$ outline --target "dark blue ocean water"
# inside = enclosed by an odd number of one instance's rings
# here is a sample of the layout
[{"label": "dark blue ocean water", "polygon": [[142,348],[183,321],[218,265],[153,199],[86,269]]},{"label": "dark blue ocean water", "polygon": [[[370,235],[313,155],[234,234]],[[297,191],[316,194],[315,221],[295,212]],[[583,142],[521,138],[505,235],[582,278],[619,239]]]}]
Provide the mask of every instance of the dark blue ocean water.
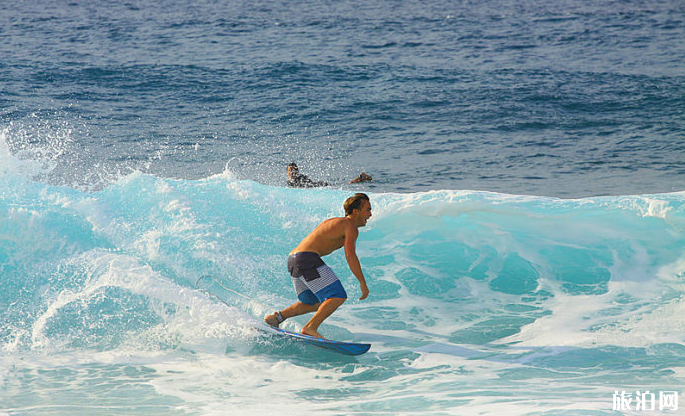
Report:
[{"label": "dark blue ocean water", "polygon": [[2,83],[0,117],[10,148],[49,146],[58,166],[52,173],[52,181],[93,185],[134,169],[166,177],[199,178],[223,171],[226,165],[241,178],[282,186],[286,162],[297,161],[308,176],[342,185],[364,169],[377,178],[373,188],[384,191],[416,191],[434,189],[465,189],[567,197],[683,191],[685,143],[685,4],[681,1],[357,1],[316,2],[164,1],[55,1],[6,1],[0,8],[0,79]]},{"label": "dark blue ocean water", "polygon": [[[550,0],[418,1],[57,1],[21,0],[0,3],[0,415],[375,415],[566,415],[679,414],[685,403],[685,1]],[[354,359],[265,337],[253,329],[262,315],[293,303],[294,295],[285,264],[288,252],[325,217],[342,215],[342,202],[355,190],[370,194],[374,215],[360,234],[356,248],[372,294],[358,302],[358,287],[341,252],[326,257],[351,297],[321,328],[324,336],[372,343],[371,352]],[[333,184],[323,189],[286,188],[285,165],[296,161],[305,175]],[[196,289],[197,278],[209,275],[252,300],[222,292],[228,307]],[[375,177],[372,183],[348,185],[362,170]],[[296,332],[305,321],[294,319],[285,328]],[[640,399],[656,408],[649,412],[635,408]]]}]

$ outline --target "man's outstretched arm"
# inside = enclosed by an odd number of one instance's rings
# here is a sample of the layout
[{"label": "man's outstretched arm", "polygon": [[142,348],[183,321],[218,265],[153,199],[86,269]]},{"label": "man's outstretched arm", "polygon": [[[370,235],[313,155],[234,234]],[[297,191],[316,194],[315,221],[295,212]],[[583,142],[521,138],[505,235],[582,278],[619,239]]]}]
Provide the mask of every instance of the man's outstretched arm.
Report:
[{"label": "man's outstretched arm", "polygon": [[362,295],[361,294],[360,300],[367,298],[369,293],[369,290],[362,271],[360,263],[356,254],[356,240],[358,236],[358,231],[354,226],[350,225],[346,230],[344,247],[346,260],[350,269],[359,282]]}]

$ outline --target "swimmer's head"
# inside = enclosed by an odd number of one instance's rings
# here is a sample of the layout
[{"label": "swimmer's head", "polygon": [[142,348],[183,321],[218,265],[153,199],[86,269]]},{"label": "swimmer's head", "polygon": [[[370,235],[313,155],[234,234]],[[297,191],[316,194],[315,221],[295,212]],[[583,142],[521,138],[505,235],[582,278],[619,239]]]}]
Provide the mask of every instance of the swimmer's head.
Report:
[{"label": "swimmer's head", "polygon": [[288,164],[287,169],[287,173],[289,176],[299,173],[299,169],[296,163],[293,162],[293,163]]}]

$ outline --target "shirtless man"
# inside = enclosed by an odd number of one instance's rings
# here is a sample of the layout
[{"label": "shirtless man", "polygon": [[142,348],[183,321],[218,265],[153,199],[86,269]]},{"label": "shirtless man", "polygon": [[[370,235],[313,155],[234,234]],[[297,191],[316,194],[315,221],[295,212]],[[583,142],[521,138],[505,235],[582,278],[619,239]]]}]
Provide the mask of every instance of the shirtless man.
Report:
[{"label": "shirtless man", "polygon": [[345,256],[350,269],[359,281],[361,292],[360,300],[367,298],[369,291],[355,250],[359,227],[364,227],[371,216],[371,206],[368,196],[360,192],[344,201],[345,217],[327,219],[321,223],[291,251],[288,260],[288,266],[299,301],[285,309],[266,316],[264,320],[267,324],[277,327],[286,319],[312,312],[316,312],[301,332],[307,335],[323,338],[317,331],[320,324],[336,310],[347,299],[347,295],[341,283],[330,267],[323,262],[320,258],[344,246]]}]

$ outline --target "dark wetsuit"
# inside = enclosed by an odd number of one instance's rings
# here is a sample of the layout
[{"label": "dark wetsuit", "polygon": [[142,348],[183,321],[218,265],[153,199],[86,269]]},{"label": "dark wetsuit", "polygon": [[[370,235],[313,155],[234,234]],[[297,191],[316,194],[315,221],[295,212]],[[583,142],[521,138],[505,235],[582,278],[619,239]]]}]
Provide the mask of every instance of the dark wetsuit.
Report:
[{"label": "dark wetsuit", "polygon": [[305,175],[297,173],[287,180],[288,186],[293,187],[308,188],[312,187],[331,186],[326,182],[315,182]]}]

